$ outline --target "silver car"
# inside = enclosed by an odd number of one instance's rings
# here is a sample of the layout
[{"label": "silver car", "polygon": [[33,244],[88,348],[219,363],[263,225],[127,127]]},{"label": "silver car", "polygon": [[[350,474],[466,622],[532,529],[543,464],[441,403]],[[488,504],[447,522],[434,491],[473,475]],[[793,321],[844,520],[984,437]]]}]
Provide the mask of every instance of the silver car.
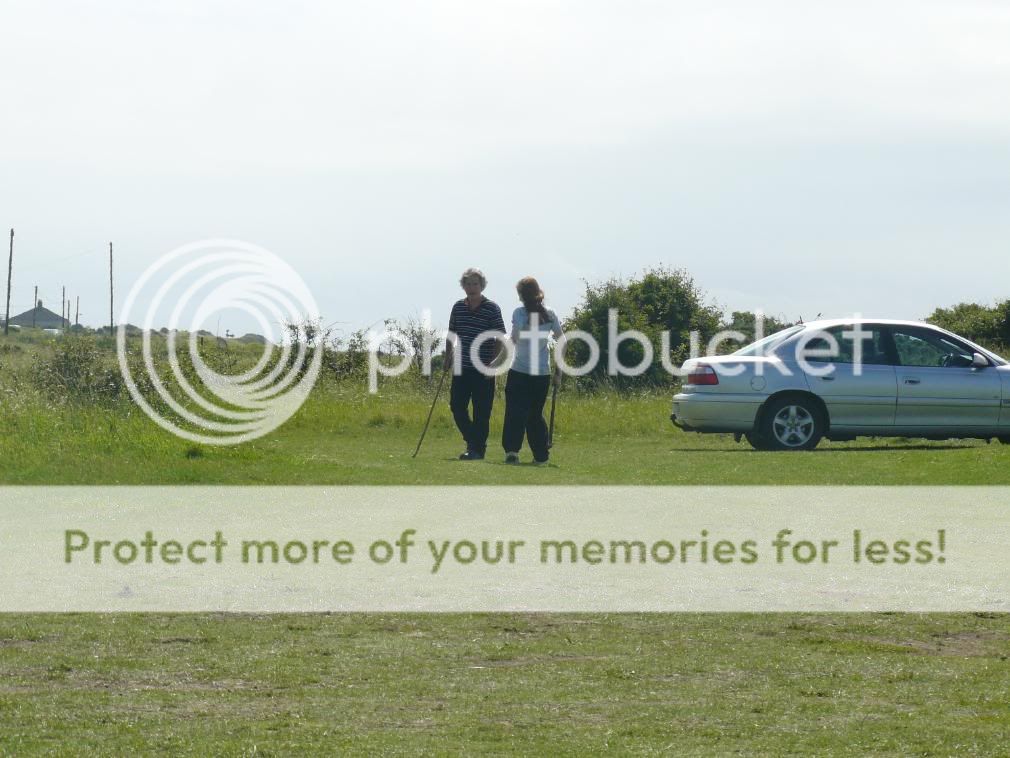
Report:
[{"label": "silver car", "polygon": [[1010,445],[1010,366],[1005,359],[953,333],[928,324],[908,321],[851,319],[818,321],[790,327],[731,354],[688,360],[683,367],[687,373],[682,391],[673,398],[671,421],[685,431],[731,433],[761,450],[810,450],[823,438],[852,441],[857,435],[921,437],[929,439],[970,438],[997,439]]}]

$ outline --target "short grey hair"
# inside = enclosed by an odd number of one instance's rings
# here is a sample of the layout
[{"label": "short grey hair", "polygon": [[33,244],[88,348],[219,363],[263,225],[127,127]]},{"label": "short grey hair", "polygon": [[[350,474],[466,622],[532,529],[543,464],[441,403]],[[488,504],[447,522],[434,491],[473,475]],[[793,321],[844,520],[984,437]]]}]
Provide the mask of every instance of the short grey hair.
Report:
[{"label": "short grey hair", "polygon": [[480,280],[481,290],[486,289],[487,285],[487,279],[481,270],[472,267],[465,270],[461,276],[460,281],[460,286],[462,287],[468,279],[476,278]]}]

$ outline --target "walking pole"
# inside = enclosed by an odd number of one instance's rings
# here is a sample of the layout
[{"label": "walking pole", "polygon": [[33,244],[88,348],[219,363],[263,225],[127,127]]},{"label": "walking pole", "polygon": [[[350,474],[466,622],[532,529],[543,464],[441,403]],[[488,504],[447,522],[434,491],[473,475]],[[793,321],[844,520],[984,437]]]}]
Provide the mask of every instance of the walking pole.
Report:
[{"label": "walking pole", "polygon": [[551,403],[550,418],[547,444],[547,448],[551,449],[553,445],[553,438],[555,422],[555,415],[556,401],[558,392],[559,380],[559,375],[556,375],[553,383],[553,387]]},{"label": "walking pole", "polygon": [[430,410],[416,448],[411,457],[416,458],[426,434],[430,421],[447,373],[449,362],[445,362],[442,372]]}]

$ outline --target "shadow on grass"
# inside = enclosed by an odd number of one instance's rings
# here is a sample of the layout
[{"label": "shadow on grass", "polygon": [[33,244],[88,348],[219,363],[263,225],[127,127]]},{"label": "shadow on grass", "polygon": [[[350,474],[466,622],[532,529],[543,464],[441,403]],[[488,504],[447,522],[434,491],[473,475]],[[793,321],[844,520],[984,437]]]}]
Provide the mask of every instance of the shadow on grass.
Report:
[{"label": "shadow on grass", "polygon": [[914,445],[890,446],[865,446],[818,448],[811,451],[761,451],[746,447],[730,449],[708,448],[672,448],[670,452],[736,453],[754,454],[763,454],[779,452],[794,453],[798,452],[821,453],[876,452],[898,452],[922,450],[957,450],[980,449],[978,445],[942,445],[912,444]]},{"label": "shadow on grass", "polygon": [[921,444],[912,444],[908,445],[879,447],[871,446],[838,447],[832,448],[818,448],[811,452],[819,453],[842,452],[894,451],[925,450],[956,450],[977,449],[981,446],[966,444],[959,445],[955,444],[935,445]]}]

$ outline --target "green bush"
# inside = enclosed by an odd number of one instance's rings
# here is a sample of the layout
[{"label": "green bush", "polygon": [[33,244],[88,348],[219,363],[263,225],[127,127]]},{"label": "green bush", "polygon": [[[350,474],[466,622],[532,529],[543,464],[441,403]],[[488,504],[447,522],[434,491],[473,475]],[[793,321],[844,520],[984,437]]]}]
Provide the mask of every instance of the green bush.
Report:
[{"label": "green bush", "polygon": [[92,401],[117,399],[122,392],[124,385],[122,377],[114,358],[96,344],[94,339],[84,335],[66,335],[52,343],[52,352],[38,352],[34,358],[32,373],[33,380],[39,388],[53,395],[58,399]]},{"label": "green bush", "polygon": [[[630,281],[611,279],[599,284],[587,284],[582,302],[565,324],[566,331],[580,330],[592,335],[601,348],[600,360],[595,369],[577,383],[611,387],[621,391],[673,384],[673,378],[661,364],[660,355],[663,332],[669,333],[669,355],[674,366],[682,363],[690,355],[690,332],[698,331],[703,345],[721,328],[721,311],[714,305],[706,303],[704,294],[684,270],[657,267]],[[616,308],[618,331],[636,330],[644,333],[653,346],[654,360],[647,370],[639,376],[612,376],[608,374],[607,358],[609,347],[608,312]],[[645,350],[636,340],[625,340],[617,346],[617,358],[621,365],[629,367],[639,365]],[[589,358],[589,351],[581,341],[572,341],[567,358],[569,364],[583,366]]]},{"label": "green bush", "polygon": [[949,308],[938,308],[928,317],[927,321],[971,340],[998,353],[1005,354],[1010,343],[1010,300],[1005,300],[993,306],[987,306],[975,303],[960,303]]},{"label": "green bush", "polygon": [[[734,311],[729,322],[724,325],[723,329],[737,331],[746,336],[743,344],[749,344],[757,339],[757,313],[749,311]],[[794,324],[790,322],[783,321],[771,316],[763,315],[763,336],[769,336]],[[726,343],[726,352],[732,352],[743,346]]]}]

